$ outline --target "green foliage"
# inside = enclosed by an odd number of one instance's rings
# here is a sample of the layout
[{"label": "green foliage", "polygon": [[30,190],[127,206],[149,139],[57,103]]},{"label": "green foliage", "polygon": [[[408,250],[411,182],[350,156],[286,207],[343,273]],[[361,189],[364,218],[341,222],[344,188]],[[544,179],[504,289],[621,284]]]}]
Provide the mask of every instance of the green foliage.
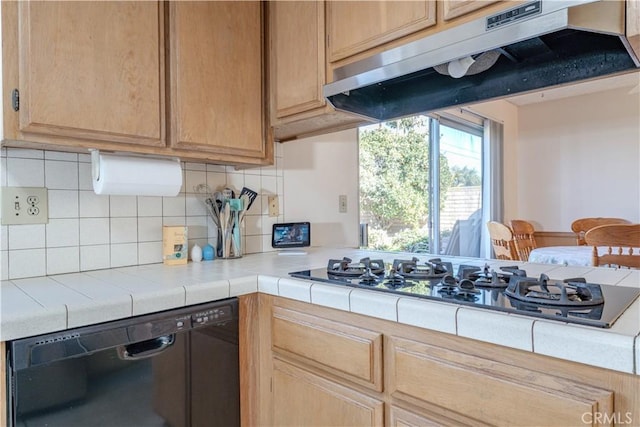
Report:
[{"label": "green foliage", "polygon": [[[371,228],[388,229],[393,225],[407,226],[415,229],[423,227],[428,218],[429,206],[429,119],[425,116],[416,116],[383,123],[376,127],[362,130],[360,136],[360,208],[371,215]],[[441,204],[446,198],[446,189],[452,185],[453,179],[446,157],[440,156]]]},{"label": "green foliage", "polygon": [[481,186],[481,178],[477,170],[469,168],[465,166],[461,168],[458,166],[451,167],[452,179],[452,185],[457,187],[460,186]]},{"label": "green foliage", "polygon": [[419,230],[405,229],[400,232],[395,234],[392,239],[392,250],[420,253],[421,252],[429,252],[429,240],[428,231],[424,230]]},{"label": "green foliage", "polygon": [[360,170],[361,208],[372,215],[372,227],[386,229],[395,222],[417,227],[426,220],[428,212],[428,202],[427,197],[429,172],[428,165],[428,119],[417,117],[384,123],[372,130],[364,130],[360,136]]},{"label": "green foliage", "polygon": [[392,251],[402,251],[419,253],[422,252],[429,252],[429,243],[428,232],[423,230],[404,229],[390,237],[385,230],[377,229],[373,229],[369,228],[369,249]]}]

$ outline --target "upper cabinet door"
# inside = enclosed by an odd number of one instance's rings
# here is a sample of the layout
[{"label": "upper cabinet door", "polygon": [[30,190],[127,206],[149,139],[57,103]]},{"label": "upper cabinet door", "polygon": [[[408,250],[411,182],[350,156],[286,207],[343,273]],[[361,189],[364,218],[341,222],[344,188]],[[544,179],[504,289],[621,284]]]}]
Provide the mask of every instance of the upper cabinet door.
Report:
[{"label": "upper cabinet door", "polygon": [[407,35],[436,24],[436,0],[422,0],[420,1],[330,1],[326,2],[328,21],[328,41],[329,61],[334,62]]},{"label": "upper cabinet door", "polygon": [[[140,144],[154,146],[165,146],[164,95],[164,73],[163,12],[159,2],[67,2],[63,1],[25,2],[18,5],[19,38],[18,42],[20,107],[19,114],[19,131],[24,134],[47,135],[57,137]],[[13,89],[5,87],[5,95]]]},{"label": "upper cabinet door", "polygon": [[301,112],[324,107],[326,103],[322,93],[322,87],[325,82],[325,60],[324,1],[274,1],[269,3],[269,23],[271,56],[272,86],[271,98],[274,104],[272,108],[273,113],[272,123],[279,119]]},{"label": "upper cabinet door", "polygon": [[175,148],[258,158],[266,158],[263,78],[262,4],[255,1],[204,1],[200,2],[171,2],[169,6],[170,14],[170,107],[171,113],[170,144]]}]

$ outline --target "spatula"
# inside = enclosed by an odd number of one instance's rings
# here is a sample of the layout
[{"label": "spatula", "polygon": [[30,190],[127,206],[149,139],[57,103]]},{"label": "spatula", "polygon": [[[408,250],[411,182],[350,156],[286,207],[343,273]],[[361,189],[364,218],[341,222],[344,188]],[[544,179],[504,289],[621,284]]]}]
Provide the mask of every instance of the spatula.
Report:
[{"label": "spatula", "polygon": [[249,200],[248,204],[245,204],[244,209],[246,211],[248,211],[251,206],[256,198],[258,194],[258,193],[246,187],[243,187],[240,193],[239,197],[240,199],[244,195],[248,196]]}]

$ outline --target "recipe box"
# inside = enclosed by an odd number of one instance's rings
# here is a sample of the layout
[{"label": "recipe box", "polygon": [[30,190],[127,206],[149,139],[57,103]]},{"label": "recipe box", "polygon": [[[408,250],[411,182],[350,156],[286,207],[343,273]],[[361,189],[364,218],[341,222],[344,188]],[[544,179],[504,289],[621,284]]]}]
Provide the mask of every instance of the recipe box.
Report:
[{"label": "recipe box", "polygon": [[188,227],[184,226],[163,226],[163,263],[166,265],[172,265],[187,264],[188,260]]}]

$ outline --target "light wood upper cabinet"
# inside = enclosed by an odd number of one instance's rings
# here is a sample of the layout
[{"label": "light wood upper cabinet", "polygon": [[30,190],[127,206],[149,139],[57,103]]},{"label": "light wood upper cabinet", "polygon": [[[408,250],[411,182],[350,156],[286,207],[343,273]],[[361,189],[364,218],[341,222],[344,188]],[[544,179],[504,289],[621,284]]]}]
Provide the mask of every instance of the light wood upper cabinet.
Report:
[{"label": "light wood upper cabinet", "polygon": [[[22,2],[2,2],[4,142],[8,146],[84,151],[88,148],[180,157],[189,160],[246,165],[272,164],[273,160],[273,140],[267,118],[264,49],[263,3],[258,1],[229,2],[115,2],[26,1]],[[14,112],[12,94],[14,87],[19,93],[19,110]]]},{"label": "light wood upper cabinet", "polygon": [[325,29],[325,1],[269,1],[268,6],[268,19],[270,71],[270,122],[274,129],[275,138],[283,141],[305,135],[347,127],[353,127],[365,121],[362,118],[335,110],[325,99],[322,92],[323,86],[326,82]]},{"label": "light wood upper cabinet", "polygon": [[497,2],[497,0],[493,1],[487,0],[442,0],[443,16],[443,20],[449,20],[475,11]]},{"label": "light wood upper cabinet", "polygon": [[[165,146],[164,97],[164,45],[162,37],[164,16],[161,3],[155,2],[19,2],[18,7],[19,34],[17,50],[20,79],[16,87],[20,93],[19,132],[26,134],[47,135],[158,146]],[[12,88],[5,86],[4,100],[10,99]],[[3,16],[6,9],[3,3]]]},{"label": "light wood upper cabinet", "polygon": [[279,119],[298,113],[325,106],[326,102],[322,94],[322,87],[325,82],[324,5],[323,1],[276,1],[269,4],[270,42],[273,76],[273,85],[272,94],[274,118]]},{"label": "light wood upper cabinet", "polygon": [[262,107],[265,101],[263,88],[262,9],[261,2],[252,1],[234,2],[171,2],[169,7],[170,49],[170,111],[171,123],[170,142],[173,147],[208,152],[222,153],[253,157],[264,157],[266,153],[264,133],[265,123]]},{"label": "light wood upper cabinet", "polygon": [[326,3],[328,20],[328,52],[330,62],[334,62],[426,28],[436,25],[436,0],[423,0],[421,1],[330,1]]}]

